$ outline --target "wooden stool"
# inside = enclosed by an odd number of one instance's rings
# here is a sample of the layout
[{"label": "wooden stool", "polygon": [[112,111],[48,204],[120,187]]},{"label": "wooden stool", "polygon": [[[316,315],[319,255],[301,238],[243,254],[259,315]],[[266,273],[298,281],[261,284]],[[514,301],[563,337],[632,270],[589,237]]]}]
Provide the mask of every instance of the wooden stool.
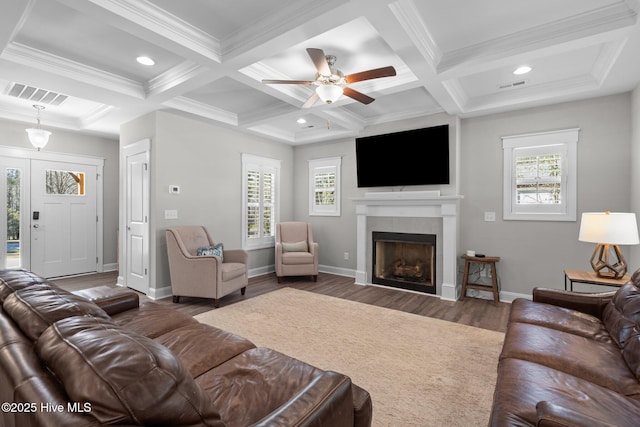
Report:
[{"label": "wooden stool", "polygon": [[[498,257],[480,257],[463,255],[462,257],[465,261],[463,278],[462,283],[462,290],[460,300],[466,297],[467,289],[489,290],[493,291],[494,305],[498,305],[500,300],[499,297],[498,280],[497,276],[496,263],[501,259]],[[471,263],[485,264],[489,264],[491,269],[492,284],[469,283],[469,271]]]}]

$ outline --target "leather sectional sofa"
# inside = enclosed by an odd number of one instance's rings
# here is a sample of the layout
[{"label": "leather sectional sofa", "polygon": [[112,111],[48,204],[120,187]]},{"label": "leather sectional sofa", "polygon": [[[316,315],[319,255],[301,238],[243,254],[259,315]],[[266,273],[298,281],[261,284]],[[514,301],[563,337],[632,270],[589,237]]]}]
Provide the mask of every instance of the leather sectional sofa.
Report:
[{"label": "leather sectional sofa", "polygon": [[504,343],[498,366],[498,376],[489,426],[640,426],[640,290],[637,286],[640,282],[640,269],[627,284],[613,292],[590,294],[538,288],[533,291],[533,300],[518,299],[513,302]]},{"label": "leather sectional sofa", "polygon": [[21,270],[0,270],[0,401],[3,405],[0,414],[0,425],[8,427],[47,426],[53,427],[118,425],[193,426],[370,426],[372,416],[371,398],[366,391],[353,384],[347,376],[335,372],[325,371],[267,348],[258,348],[244,338],[204,324],[168,306],[149,302],[140,304],[136,292],[107,288],[70,293],[29,272]]}]

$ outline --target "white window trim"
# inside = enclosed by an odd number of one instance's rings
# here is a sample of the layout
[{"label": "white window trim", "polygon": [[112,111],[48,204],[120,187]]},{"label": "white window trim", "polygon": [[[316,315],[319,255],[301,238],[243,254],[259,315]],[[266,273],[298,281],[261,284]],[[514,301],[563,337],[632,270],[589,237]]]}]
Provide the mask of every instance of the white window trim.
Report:
[{"label": "white window trim", "polygon": [[[576,221],[577,199],[577,147],[579,132],[579,128],[537,133],[502,137],[504,155],[503,198],[503,220],[511,220],[556,221]],[[546,208],[541,205],[532,205],[527,208],[520,206],[515,208],[516,186],[514,149],[552,146],[559,147],[564,152],[562,167],[563,202],[559,205],[550,206]]]},{"label": "white window trim", "polygon": [[[280,202],[280,175],[281,161],[276,159],[269,158],[243,153],[242,156],[242,210],[243,214],[242,221],[242,239],[243,249],[250,250],[275,247],[275,224],[279,222]],[[274,227],[274,235],[253,239],[249,239],[247,235],[248,221],[248,205],[247,200],[248,196],[247,173],[250,168],[260,170],[261,172],[270,171],[275,172],[275,182],[273,214],[272,222]]]},{"label": "white window trim", "polygon": [[[341,158],[339,157],[335,157],[331,158],[308,160],[309,170],[309,216],[341,216],[340,203],[341,196],[340,194],[341,182],[340,184]],[[315,203],[315,193],[317,189],[315,187],[315,175],[323,170],[327,170],[335,172],[335,204],[326,206],[317,206]]]}]

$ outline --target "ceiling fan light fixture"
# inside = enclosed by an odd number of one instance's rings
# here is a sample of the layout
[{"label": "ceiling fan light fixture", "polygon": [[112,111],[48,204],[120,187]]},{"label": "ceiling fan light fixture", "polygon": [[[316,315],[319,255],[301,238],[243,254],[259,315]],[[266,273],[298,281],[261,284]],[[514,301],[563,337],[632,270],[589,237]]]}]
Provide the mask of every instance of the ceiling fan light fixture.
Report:
[{"label": "ceiling fan light fixture", "polygon": [[316,87],[316,92],[322,101],[328,104],[335,102],[343,93],[343,88],[339,86],[331,84],[324,84]]},{"label": "ceiling fan light fixture", "polygon": [[37,111],[37,124],[35,128],[30,128],[26,129],[30,141],[33,146],[39,151],[47,145],[51,132],[45,130],[40,127],[40,111],[44,109],[45,107],[41,105],[32,105]]}]

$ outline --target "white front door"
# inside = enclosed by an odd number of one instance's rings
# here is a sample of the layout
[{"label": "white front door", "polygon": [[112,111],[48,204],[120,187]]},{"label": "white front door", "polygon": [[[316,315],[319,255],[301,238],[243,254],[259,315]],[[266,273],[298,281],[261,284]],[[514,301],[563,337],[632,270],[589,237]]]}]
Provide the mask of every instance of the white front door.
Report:
[{"label": "white front door", "polygon": [[149,276],[148,272],[149,258],[149,154],[147,145],[135,145],[125,148],[124,152],[126,168],[126,193],[125,197],[126,213],[126,257],[125,278],[127,286],[145,294],[149,292]]},{"label": "white front door", "polygon": [[53,277],[92,272],[96,272],[98,263],[97,256],[97,166],[90,165],[39,160],[32,160],[31,165],[31,270],[44,277]]}]

